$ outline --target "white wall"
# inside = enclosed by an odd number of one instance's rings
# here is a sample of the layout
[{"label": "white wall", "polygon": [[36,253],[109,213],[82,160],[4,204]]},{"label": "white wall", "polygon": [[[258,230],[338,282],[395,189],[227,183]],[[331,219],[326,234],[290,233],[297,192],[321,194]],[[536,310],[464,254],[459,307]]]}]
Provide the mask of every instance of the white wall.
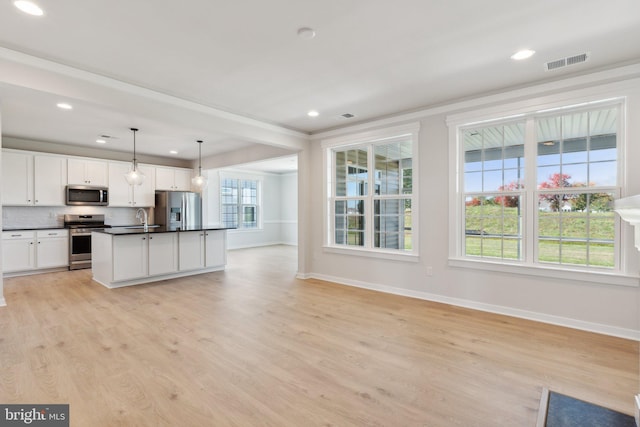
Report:
[{"label": "white wall", "polygon": [[[303,238],[307,257],[298,274],[302,277],[313,277],[358,286],[501,313],[631,338],[638,339],[638,280],[627,286],[607,284],[605,279],[599,283],[458,268],[449,266],[449,222],[452,215],[449,209],[449,131],[445,118],[451,114],[517,101],[527,103],[527,99],[537,98],[536,102],[559,100],[568,104],[594,88],[584,89],[584,78],[563,82],[567,89],[559,91],[557,82],[527,89],[410,114],[393,121],[389,119],[368,125],[368,129],[411,121],[420,121],[419,152],[419,240],[420,254],[418,262],[401,261],[340,254],[324,249],[323,222],[324,197],[321,140],[350,133],[330,132],[315,137],[308,156],[315,161],[309,162],[307,198],[309,216],[305,229],[311,233]],[[602,84],[602,97],[627,95],[628,116],[627,131],[628,145],[626,153],[626,196],[640,193],[640,121],[640,79],[627,79],[615,89]],[[631,230],[626,225],[623,229],[626,250],[633,275],[638,275],[638,253],[630,246]],[[367,130],[367,124],[351,128],[351,133]],[[427,267],[433,268],[433,276],[427,276]]]},{"label": "white wall", "polygon": [[233,178],[254,179],[261,181],[261,204],[262,228],[254,230],[228,230],[227,235],[228,249],[234,249],[281,244],[297,245],[297,209],[298,205],[297,182],[297,173],[281,174],[276,174],[228,169],[207,171],[209,183],[204,200],[205,211],[204,212],[205,222],[209,224],[218,224],[220,216],[220,176]]}]

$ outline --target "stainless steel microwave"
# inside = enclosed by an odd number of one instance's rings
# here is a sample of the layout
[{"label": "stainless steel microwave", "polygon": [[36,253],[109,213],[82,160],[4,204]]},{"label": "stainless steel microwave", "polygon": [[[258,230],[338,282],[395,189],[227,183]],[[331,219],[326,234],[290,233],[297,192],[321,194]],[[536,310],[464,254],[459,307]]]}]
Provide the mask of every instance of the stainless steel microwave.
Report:
[{"label": "stainless steel microwave", "polygon": [[66,185],[66,205],[95,206],[108,206],[108,187],[72,185]]}]

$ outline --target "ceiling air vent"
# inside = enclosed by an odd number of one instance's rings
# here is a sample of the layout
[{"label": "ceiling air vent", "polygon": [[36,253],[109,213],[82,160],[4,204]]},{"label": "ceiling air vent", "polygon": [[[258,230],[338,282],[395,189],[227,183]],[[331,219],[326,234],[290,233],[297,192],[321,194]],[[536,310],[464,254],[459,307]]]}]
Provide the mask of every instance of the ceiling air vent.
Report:
[{"label": "ceiling air vent", "polygon": [[583,53],[581,54],[575,55],[555,60],[545,63],[545,70],[550,71],[561,68],[586,62],[589,58],[589,53]]},{"label": "ceiling air vent", "polygon": [[355,117],[355,115],[350,113],[344,113],[346,114],[343,114],[340,116],[346,119],[349,119]]}]

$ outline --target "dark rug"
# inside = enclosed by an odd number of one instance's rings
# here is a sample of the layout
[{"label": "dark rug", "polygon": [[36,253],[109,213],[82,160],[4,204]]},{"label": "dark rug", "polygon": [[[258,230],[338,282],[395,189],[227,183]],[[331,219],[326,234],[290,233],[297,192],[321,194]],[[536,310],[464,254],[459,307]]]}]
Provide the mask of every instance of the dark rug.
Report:
[{"label": "dark rug", "polygon": [[636,427],[636,425],[634,417],[564,395],[550,391],[546,421],[545,427]]}]

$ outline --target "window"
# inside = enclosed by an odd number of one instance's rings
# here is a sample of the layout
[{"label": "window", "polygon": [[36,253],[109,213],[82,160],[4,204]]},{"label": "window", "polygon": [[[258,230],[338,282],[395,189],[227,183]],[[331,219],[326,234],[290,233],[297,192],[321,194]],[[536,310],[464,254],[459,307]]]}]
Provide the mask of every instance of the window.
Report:
[{"label": "window", "polygon": [[461,157],[460,177],[462,201],[460,205],[462,223],[459,253],[463,258],[530,265],[551,266],[567,265],[574,268],[619,270],[619,228],[610,204],[620,193],[618,156],[620,147],[619,128],[621,105],[608,103],[597,107],[566,109],[522,115],[516,119],[460,127],[458,131]]},{"label": "window", "polygon": [[258,194],[259,182],[255,180],[236,179],[224,178],[221,181],[221,221],[224,227],[235,227],[241,229],[255,229],[259,227],[258,217],[259,207],[258,202],[259,198]]},{"label": "window", "polygon": [[416,149],[414,142],[418,133],[415,125],[409,133],[406,128],[388,131],[382,134],[359,138],[354,138],[356,142],[328,144],[327,161],[329,168],[327,179],[329,199],[328,198],[327,238],[329,246],[369,251],[405,253],[412,254],[418,252],[413,237],[415,230],[415,198],[414,185]]}]

